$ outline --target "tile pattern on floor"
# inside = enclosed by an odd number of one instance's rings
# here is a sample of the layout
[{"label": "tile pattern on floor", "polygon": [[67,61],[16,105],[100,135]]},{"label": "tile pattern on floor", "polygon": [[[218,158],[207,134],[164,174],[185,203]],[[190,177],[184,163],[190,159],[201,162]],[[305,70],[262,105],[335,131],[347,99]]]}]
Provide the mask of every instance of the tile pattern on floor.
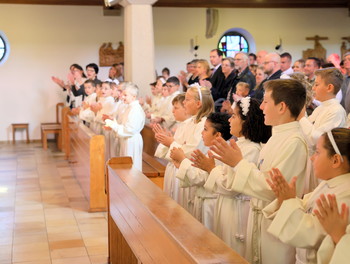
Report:
[{"label": "tile pattern on floor", "polygon": [[55,150],[53,144],[47,151],[43,150],[40,143],[18,143],[14,144],[8,143],[0,143],[0,264],[71,264],[102,264],[107,263],[108,247],[108,238],[106,213],[88,213],[88,204],[78,183],[75,178],[71,169],[62,152]]}]

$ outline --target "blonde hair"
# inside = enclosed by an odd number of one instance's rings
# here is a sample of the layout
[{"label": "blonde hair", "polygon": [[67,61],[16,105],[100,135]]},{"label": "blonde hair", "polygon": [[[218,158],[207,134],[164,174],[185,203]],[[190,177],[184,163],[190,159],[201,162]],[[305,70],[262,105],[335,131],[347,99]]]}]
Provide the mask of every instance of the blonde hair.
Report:
[{"label": "blonde hair", "polygon": [[250,89],[250,85],[248,83],[244,82],[239,82],[235,85],[237,86],[235,87],[240,86],[247,90],[248,89],[249,90]]},{"label": "blonde hair", "polygon": [[197,62],[197,64],[201,64],[206,70],[206,75],[209,76],[210,76],[210,67],[208,61],[204,59],[199,59]]},{"label": "blonde hair", "polygon": [[[194,96],[195,100],[201,101],[201,107],[198,111],[195,118],[195,122],[198,123],[200,122],[202,118],[207,116],[211,113],[214,112],[214,102],[211,93],[209,89],[205,87],[195,86],[197,87],[191,87],[186,91],[191,93]],[[199,93],[200,91],[201,95],[200,97]]]}]

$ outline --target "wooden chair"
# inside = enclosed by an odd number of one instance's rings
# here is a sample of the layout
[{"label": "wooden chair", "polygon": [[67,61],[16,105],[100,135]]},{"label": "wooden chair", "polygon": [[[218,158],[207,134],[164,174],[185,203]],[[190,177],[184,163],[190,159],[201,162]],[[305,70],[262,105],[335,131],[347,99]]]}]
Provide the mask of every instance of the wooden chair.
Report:
[{"label": "wooden chair", "polygon": [[27,123],[15,123],[13,124],[12,125],[13,139],[13,143],[15,143],[15,133],[17,129],[25,129],[26,131],[26,142],[28,143],[30,142],[29,135],[29,124]]},{"label": "wooden chair", "polygon": [[64,107],[64,103],[60,103],[56,104],[56,122],[42,123],[41,124],[41,137],[43,148],[43,149],[47,150],[47,135],[50,134],[54,134],[58,149],[61,150],[62,148],[62,129],[60,119],[62,108]]}]

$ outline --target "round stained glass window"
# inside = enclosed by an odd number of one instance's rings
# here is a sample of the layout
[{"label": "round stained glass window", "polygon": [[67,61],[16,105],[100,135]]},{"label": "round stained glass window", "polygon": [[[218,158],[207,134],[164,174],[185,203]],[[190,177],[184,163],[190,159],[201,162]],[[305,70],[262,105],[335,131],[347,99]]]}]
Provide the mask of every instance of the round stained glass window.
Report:
[{"label": "round stained glass window", "polygon": [[222,36],[218,43],[218,49],[219,49],[224,53],[224,57],[234,57],[237,52],[243,52],[248,53],[249,51],[249,44],[245,37],[241,34],[237,32],[232,31],[227,33]]}]

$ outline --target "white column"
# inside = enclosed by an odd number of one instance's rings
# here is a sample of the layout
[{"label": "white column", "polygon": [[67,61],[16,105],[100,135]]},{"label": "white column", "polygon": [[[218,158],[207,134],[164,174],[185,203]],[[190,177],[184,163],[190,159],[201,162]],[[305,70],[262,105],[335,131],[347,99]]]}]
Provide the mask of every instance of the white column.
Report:
[{"label": "white column", "polygon": [[149,83],[155,81],[154,44],[153,17],[152,10],[152,5],[158,0],[122,0],[120,4],[124,7],[124,48],[125,80],[135,83],[140,89],[140,95],[143,96],[150,93],[150,88]]}]

